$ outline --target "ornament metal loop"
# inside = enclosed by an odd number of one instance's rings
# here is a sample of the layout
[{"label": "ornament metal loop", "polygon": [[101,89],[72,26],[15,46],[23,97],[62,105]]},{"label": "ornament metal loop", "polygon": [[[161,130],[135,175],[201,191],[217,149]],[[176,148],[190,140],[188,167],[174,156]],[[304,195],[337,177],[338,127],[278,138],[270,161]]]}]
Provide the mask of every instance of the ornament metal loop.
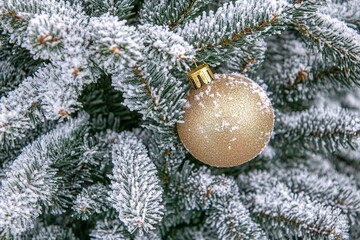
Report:
[{"label": "ornament metal loop", "polygon": [[190,82],[191,86],[195,89],[197,89],[213,81],[214,79],[214,75],[209,66],[210,65],[204,64],[197,66],[196,61],[195,64],[196,68],[194,69],[193,69],[187,73],[187,76]]}]

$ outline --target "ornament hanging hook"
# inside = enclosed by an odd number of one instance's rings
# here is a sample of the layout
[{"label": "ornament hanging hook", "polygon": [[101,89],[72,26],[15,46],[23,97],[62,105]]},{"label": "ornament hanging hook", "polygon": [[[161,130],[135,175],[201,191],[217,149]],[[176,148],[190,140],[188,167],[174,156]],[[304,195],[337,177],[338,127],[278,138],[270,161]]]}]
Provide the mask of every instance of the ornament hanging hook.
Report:
[{"label": "ornament hanging hook", "polygon": [[192,59],[195,65],[195,69],[190,70],[187,74],[187,76],[190,82],[191,86],[195,89],[197,89],[204,85],[209,83],[213,81],[214,80],[214,76],[209,66],[205,63],[199,66],[198,66],[196,61],[194,57],[193,59]]}]

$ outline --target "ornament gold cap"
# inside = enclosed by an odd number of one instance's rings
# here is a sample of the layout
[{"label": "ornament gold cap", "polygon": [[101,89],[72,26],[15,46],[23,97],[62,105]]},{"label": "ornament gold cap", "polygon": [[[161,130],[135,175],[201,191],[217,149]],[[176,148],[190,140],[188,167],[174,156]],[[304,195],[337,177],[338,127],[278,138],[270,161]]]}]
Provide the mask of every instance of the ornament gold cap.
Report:
[{"label": "ornament gold cap", "polygon": [[190,82],[191,86],[195,89],[197,89],[213,81],[214,80],[214,76],[208,64],[203,64],[199,66],[198,67],[195,61],[196,68],[194,69],[193,69],[187,73],[187,76]]}]

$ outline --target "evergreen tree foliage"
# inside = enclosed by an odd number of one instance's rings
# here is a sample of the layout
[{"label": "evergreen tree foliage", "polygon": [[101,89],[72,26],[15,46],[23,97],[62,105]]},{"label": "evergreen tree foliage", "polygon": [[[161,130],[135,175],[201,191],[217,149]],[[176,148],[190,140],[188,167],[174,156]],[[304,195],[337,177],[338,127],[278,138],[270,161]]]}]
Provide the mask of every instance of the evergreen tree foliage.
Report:
[{"label": "evergreen tree foliage", "polygon": [[[0,0],[0,239],[96,239],[153,240],[162,239],[179,240],[202,239],[360,239],[360,0],[354,0],[128,0]],[[182,120],[189,84],[185,73],[194,67],[193,60],[210,65],[215,73],[240,73],[261,85],[271,100],[275,111],[274,132],[268,145],[258,157],[240,166],[223,169],[207,166],[190,155],[181,143],[175,125]]]}]

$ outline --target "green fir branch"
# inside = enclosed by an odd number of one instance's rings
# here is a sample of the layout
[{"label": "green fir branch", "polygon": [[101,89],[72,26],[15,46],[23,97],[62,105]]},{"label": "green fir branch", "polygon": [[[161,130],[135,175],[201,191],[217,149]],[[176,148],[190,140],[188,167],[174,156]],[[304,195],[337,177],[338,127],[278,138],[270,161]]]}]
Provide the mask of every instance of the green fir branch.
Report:
[{"label": "green fir branch", "polygon": [[157,0],[153,1],[146,1],[140,11],[140,22],[145,25],[146,23],[156,25],[168,26],[170,30],[174,30],[199,14],[201,10],[208,5],[212,1],[206,0],[182,0],[178,1],[172,0]]},{"label": "green fir branch", "polygon": [[43,136],[26,147],[23,151],[11,165],[0,185],[0,202],[1,206],[0,215],[0,229],[1,235],[6,237],[19,235],[33,225],[33,221],[41,214],[44,208],[50,209],[54,207],[53,213],[60,213],[64,211],[62,208],[65,199],[60,199],[59,196],[61,185],[61,176],[57,175],[57,170],[51,166],[63,157],[71,153],[74,147],[79,144],[79,136],[83,135],[86,125],[87,118],[84,116],[63,125]]},{"label": "green fir branch", "polygon": [[309,197],[303,194],[293,194],[285,184],[281,183],[278,179],[268,172],[253,171],[247,175],[240,175],[238,179],[238,183],[242,196],[242,200],[248,207],[251,213],[255,215],[261,226],[266,229],[268,237],[277,239],[283,236],[287,236],[291,238],[304,237],[315,237],[319,239],[348,239],[348,235],[349,225],[345,215],[342,214],[340,209],[325,206],[321,203],[312,201]]},{"label": "green fir branch", "polygon": [[316,152],[332,152],[342,147],[356,147],[356,141],[360,135],[360,119],[358,114],[342,109],[334,109],[326,108],[322,109],[318,108],[311,108],[311,109],[296,113],[282,114],[284,113],[278,113],[277,129],[275,133],[277,138],[276,142],[277,146],[288,146],[288,149],[300,148]]},{"label": "green fir branch", "polygon": [[122,132],[119,136],[112,148],[112,161],[114,166],[111,178],[110,191],[108,199],[118,213],[119,218],[125,225],[131,233],[143,234],[146,232],[154,230],[157,224],[161,221],[164,210],[162,203],[162,189],[159,183],[159,180],[156,174],[156,170],[155,166],[148,157],[146,148],[131,132]]},{"label": "green fir branch", "polygon": [[317,48],[321,51],[325,59],[331,59],[340,69],[346,73],[346,76],[354,75],[353,79],[355,84],[359,85],[358,78],[359,74],[360,48],[360,38],[358,33],[352,29],[348,28],[346,24],[336,19],[332,19],[327,15],[321,13],[309,14],[305,12],[303,15],[301,14],[294,19],[295,28],[302,34],[309,43],[311,42],[316,44]]},{"label": "green fir branch", "polygon": [[80,2],[85,12],[89,15],[98,17],[104,14],[108,13],[119,18],[120,19],[126,19],[133,15],[133,11],[134,5],[135,0],[114,0],[116,1],[108,0],[91,0],[89,1],[78,1],[76,2]]}]

